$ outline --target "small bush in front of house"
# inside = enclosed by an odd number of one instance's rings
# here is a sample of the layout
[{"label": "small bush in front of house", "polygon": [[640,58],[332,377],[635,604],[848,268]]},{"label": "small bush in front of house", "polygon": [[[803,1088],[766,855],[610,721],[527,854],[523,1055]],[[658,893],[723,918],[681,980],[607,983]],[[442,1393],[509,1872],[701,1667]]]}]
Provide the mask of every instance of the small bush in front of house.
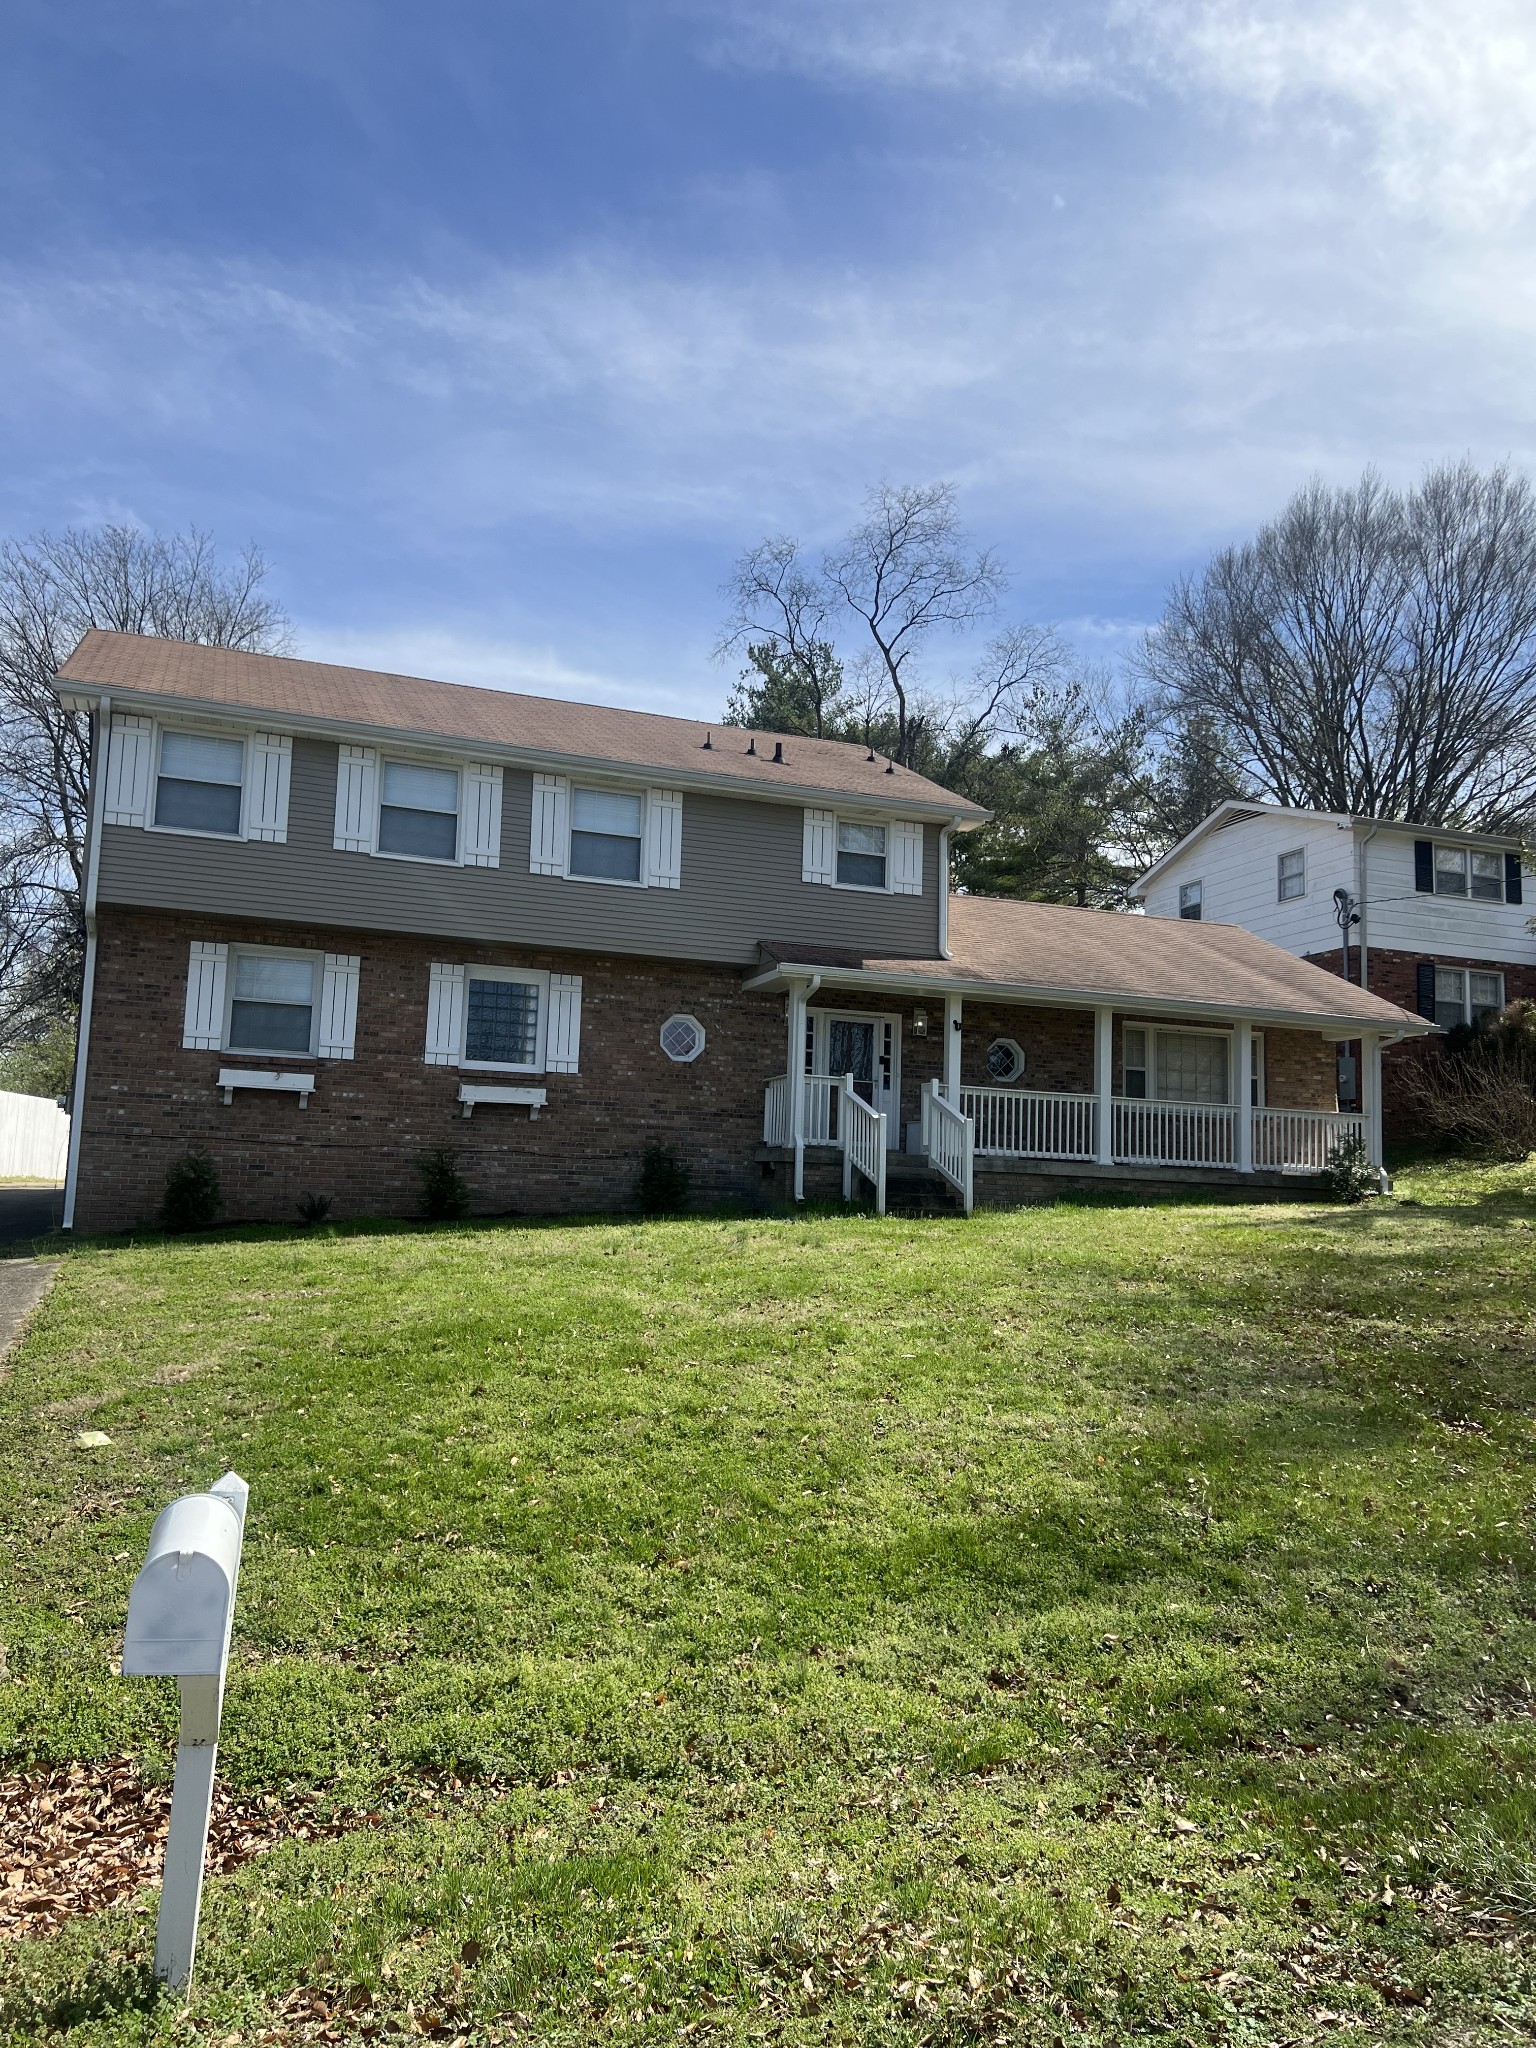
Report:
[{"label": "small bush in front of house", "polygon": [[666,1214],[678,1212],[686,1206],[691,1182],[691,1170],[664,1146],[653,1144],[645,1149],[636,1186],[636,1195],[640,1207],[646,1214]]},{"label": "small bush in front of house", "polygon": [[331,1207],[331,1197],[311,1192],[301,1197],[297,1205],[297,1212],[302,1224],[308,1228],[314,1228],[324,1223],[329,1215]]},{"label": "small bush in front of house", "polygon": [[1333,1150],[1322,1175],[1325,1190],[1332,1199],[1349,1204],[1355,1204],[1380,1194],[1382,1190],[1381,1175],[1370,1159],[1364,1141],[1356,1135],[1344,1140]]},{"label": "small bush in front of house", "polygon": [[189,1150],[167,1170],[159,1215],[161,1224],[169,1231],[181,1233],[208,1229],[214,1224],[224,1206],[220,1177],[212,1160],[202,1151]]},{"label": "small bush in front of house", "polygon": [[457,1154],[452,1147],[442,1146],[430,1150],[419,1157],[416,1164],[422,1187],[422,1212],[429,1220],[444,1221],[461,1219],[469,1213],[471,1199],[469,1187],[457,1170]]}]

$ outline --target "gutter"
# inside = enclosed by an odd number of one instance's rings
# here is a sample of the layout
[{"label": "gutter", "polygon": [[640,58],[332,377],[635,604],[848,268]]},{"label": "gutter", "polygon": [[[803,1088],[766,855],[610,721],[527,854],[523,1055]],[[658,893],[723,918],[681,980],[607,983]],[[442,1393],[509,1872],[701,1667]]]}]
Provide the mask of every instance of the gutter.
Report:
[{"label": "gutter", "polygon": [[[582,772],[625,779],[643,777],[657,785],[815,807],[837,801],[882,815],[896,814],[954,823],[953,797],[941,805],[932,798],[905,797],[895,788],[866,793],[852,786],[803,785],[790,781],[769,785],[747,775],[705,774],[675,765],[514,746],[496,741],[391,725],[380,726],[271,707],[255,707],[138,691],[119,694],[119,701],[159,714],[196,718],[240,726],[258,725],[349,744],[360,741],[385,746],[451,751],[459,760],[467,756],[549,772]],[[74,683],[62,674],[53,685],[63,701],[84,709],[96,694],[96,686]],[[989,820],[993,813],[977,807],[962,829],[975,829]],[[775,764],[758,756],[759,765],[768,771]],[[913,771],[896,769],[897,779]]]},{"label": "gutter", "polygon": [[96,702],[92,753],[84,907],[86,950],[72,1096],[71,1121],[61,1228],[72,1231],[77,1197],[97,951],[97,899],[103,814],[110,737],[111,697],[104,692]]},{"label": "gutter", "polygon": [[1342,1040],[1393,1029],[1395,1038],[1431,1035],[1433,1027],[1410,1019],[1394,1005],[1392,1021],[1368,1017],[1275,1010],[1257,1006],[1140,995],[1120,989],[1055,988],[957,977],[832,968],[785,961],[743,981],[745,992],[773,991],[803,977],[825,978],[827,986],[894,993],[953,994],[977,1000],[995,999],[1042,1007],[1088,1008],[1109,1003],[1126,1015],[1231,1023],[1238,1019],[1278,1029],[1310,1030]]}]

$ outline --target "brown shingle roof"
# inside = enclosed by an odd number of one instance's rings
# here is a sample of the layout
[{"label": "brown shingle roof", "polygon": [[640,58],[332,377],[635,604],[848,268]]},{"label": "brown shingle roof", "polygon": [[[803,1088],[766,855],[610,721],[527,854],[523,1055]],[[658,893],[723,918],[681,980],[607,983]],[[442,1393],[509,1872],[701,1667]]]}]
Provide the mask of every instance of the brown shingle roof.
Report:
[{"label": "brown shingle roof", "polygon": [[796,945],[793,941],[763,941],[765,960],[881,977],[903,977],[944,985],[977,984],[1029,994],[1115,1001],[1118,1007],[1147,1006],[1291,1020],[1323,1029],[1346,1023],[1371,1031],[1426,1030],[1422,1020],[1235,925],[1136,916],[1041,903],[959,896],[950,899],[950,960],[915,960]]},{"label": "brown shingle roof", "polygon": [[[865,748],[840,742],[758,733],[752,755],[747,731],[651,713],[586,705],[309,661],[94,630],[87,634],[60,671],[59,685],[83,685],[190,709],[247,712],[301,725],[462,742],[550,763],[601,763],[725,785],[752,795],[842,796],[899,813],[938,813],[980,821],[986,812],[910,771],[867,760]],[[773,762],[774,741],[782,737],[784,761]]]}]

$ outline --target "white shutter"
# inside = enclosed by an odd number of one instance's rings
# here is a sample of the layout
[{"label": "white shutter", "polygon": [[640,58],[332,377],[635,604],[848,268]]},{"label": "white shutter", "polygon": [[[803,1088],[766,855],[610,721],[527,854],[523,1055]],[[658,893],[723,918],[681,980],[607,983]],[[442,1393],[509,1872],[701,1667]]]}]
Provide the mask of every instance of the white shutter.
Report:
[{"label": "white shutter", "polygon": [[680,889],[683,797],[680,792],[653,789],[648,792],[646,878],[647,886]]},{"label": "white shutter", "polygon": [[565,777],[535,774],[533,781],[533,799],[530,853],[530,873],[564,876],[566,869],[569,804],[569,784]]},{"label": "white shutter", "polygon": [[319,1057],[349,1060],[354,1057],[357,1005],[360,975],[360,957],[325,954],[323,965],[318,1041]]},{"label": "white shutter", "polygon": [[835,814],[829,811],[807,809],[804,814],[802,880],[807,883],[832,884],[835,876]]},{"label": "white shutter", "polygon": [[182,1047],[201,1050],[220,1050],[222,1043],[228,948],[227,944],[195,941],[191,943]]},{"label": "white shutter", "polygon": [[437,1065],[456,1065],[459,1060],[463,1029],[464,993],[464,971],[462,966],[433,963],[430,969],[425,1063]]},{"label": "white shutter", "polygon": [[551,974],[549,981],[549,1011],[546,1033],[546,1070],[552,1073],[575,1073],[579,1071],[581,1008],[581,976]]},{"label": "white shutter", "polygon": [[503,771],[500,765],[472,762],[467,765],[463,779],[463,815],[461,827],[462,860],[465,865],[494,868],[499,866]]},{"label": "white shutter", "polygon": [[285,844],[287,835],[292,749],[291,736],[257,732],[253,737],[249,755],[249,787],[246,800],[247,828],[247,840]]},{"label": "white shutter", "polygon": [[893,893],[921,895],[923,888],[924,831],[921,822],[897,820],[890,827],[890,888]]},{"label": "white shutter", "polygon": [[137,716],[113,714],[107,750],[104,820],[106,824],[143,827],[147,824],[155,731],[151,720]]},{"label": "white shutter", "polygon": [[337,789],[333,845],[337,849],[371,854],[375,847],[377,812],[377,752],[371,748],[344,745],[339,748]]}]

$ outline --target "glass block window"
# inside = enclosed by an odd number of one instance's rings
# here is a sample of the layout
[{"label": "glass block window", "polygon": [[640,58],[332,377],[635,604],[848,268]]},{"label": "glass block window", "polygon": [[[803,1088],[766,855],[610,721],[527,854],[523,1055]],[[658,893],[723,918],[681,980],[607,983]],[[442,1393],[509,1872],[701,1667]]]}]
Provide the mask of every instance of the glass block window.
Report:
[{"label": "glass block window", "polygon": [[465,1061],[474,1063],[532,1068],[537,1060],[540,986],[509,979],[481,979],[470,973],[466,997]]},{"label": "glass block window", "polygon": [[169,731],[162,735],[153,822],[158,826],[227,836],[239,836],[245,750],[243,741]]},{"label": "glass block window", "polygon": [[668,1059],[676,1063],[690,1063],[702,1053],[705,1043],[705,1032],[698,1020],[690,1015],[680,1014],[668,1018],[661,1028],[660,1045]]},{"label": "glass block window", "polygon": [[308,1055],[312,1047],[316,961],[312,958],[253,953],[237,953],[232,960],[231,997],[227,1045],[230,1050]]}]

